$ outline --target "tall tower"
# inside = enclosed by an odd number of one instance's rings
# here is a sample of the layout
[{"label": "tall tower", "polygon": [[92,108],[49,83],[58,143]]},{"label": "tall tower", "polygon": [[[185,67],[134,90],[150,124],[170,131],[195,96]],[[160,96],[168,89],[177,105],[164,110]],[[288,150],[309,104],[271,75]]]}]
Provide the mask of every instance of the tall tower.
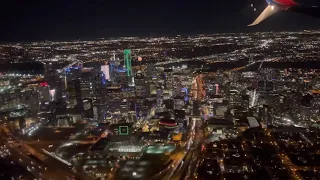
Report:
[{"label": "tall tower", "polygon": [[124,52],[124,63],[125,67],[127,70],[127,75],[128,77],[132,76],[132,72],[131,61],[131,50],[129,49],[125,49]]}]

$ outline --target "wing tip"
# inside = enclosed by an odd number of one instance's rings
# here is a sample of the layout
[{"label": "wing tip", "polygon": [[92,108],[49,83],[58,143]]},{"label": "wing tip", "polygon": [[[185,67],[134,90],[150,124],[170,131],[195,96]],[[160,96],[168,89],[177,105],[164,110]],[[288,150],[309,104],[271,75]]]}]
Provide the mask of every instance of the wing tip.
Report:
[{"label": "wing tip", "polygon": [[259,24],[269,17],[271,16],[279,10],[279,8],[269,5],[268,5],[264,10],[257,18],[253,23],[248,25],[248,27],[250,27],[255,26]]}]

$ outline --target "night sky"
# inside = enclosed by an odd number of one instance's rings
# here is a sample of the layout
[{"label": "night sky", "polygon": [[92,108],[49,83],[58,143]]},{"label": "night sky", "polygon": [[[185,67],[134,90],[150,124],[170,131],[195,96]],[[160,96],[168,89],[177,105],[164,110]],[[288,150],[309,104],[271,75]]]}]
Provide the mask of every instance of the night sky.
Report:
[{"label": "night sky", "polygon": [[[320,19],[310,17],[289,12],[282,12],[270,18],[256,27],[247,27],[262,11],[266,6],[265,0],[149,0],[151,1],[141,0],[41,0],[0,0],[0,18],[1,22],[0,31],[0,41],[19,41],[81,39],[106,37],[117,36],[150,36],[173,35],[179,34],[186,35],[190,35],[202,33],[233,32],[274,31],[308,29],[320,29]],[[256,12],[250,7],[250,2],[255,2]]]}]

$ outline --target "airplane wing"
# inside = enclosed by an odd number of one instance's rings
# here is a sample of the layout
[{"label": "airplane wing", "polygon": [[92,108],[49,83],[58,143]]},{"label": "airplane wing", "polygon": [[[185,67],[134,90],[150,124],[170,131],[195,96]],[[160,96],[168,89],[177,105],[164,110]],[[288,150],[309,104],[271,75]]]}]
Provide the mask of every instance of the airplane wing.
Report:
[{"label": "airplane wing", "polygon": [[263,21],[264,20],[276,13],[280,10],[277,6],[273,6],[269,5],[267,7],[259,16],[252,24],[248,25],[249,26],[253,26],[257,25]]}]

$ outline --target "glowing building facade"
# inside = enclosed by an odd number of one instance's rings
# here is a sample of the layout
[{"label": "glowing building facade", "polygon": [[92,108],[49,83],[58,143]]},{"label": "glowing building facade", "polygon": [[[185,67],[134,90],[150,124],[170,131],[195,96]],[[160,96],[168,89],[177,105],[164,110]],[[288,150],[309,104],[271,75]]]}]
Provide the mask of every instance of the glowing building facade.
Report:
[{"label": "glowing building facade", "polygon": [[129,49],[125,49],[124,52],[124,64],[127,71],[127,76],[130,77],[132,76],[132,72],[131,59],[131,50]]},{"label": "glowing building facade", "polygon": [[108,81],[111,79],[110,74],[110,66],[108,65],[102,65],[101,68],[101,70],[104,74],[105,80],[109,80]]}]

